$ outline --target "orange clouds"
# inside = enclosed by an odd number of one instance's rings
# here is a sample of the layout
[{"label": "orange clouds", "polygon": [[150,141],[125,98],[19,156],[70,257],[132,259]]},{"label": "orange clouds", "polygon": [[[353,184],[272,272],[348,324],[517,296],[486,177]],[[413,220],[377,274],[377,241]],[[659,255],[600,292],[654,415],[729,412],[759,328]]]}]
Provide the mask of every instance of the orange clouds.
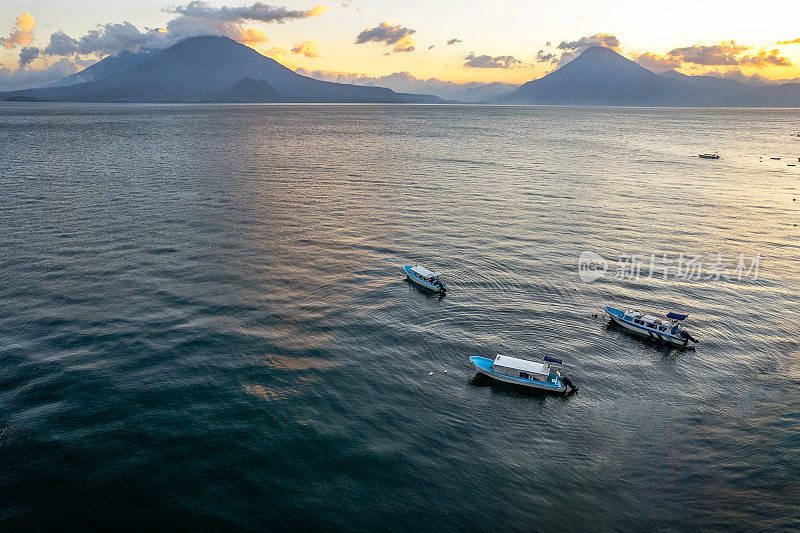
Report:
[{"label": "orange clouds", "polygon": [[780,55],[780,51],[776,49],[769,51],[762,49],[755,54],[741,55],[745,51],[753,48],[745,45],[739,45],[734,41],[728,41],[709,46],[699,45],[677,48],[669,51],[667,55],[684,63],[709,66],[750,66],[760,68],[771,66],[792,66],[791,60]]},{"label": "orange clouds", "polygon": [[286,49],[279,47],[272,47],[265,51],[261,52],[262,54],[278,61],[283,61],[288,52]]},{"label": "orange clouds", "polygon": [[34,17],[29,13],[24,13],[17,18],[15,23],[11,28],[11,33],[8,38],[0,38],[0,42],[5,48],[10,49],[16,46],[24,46],[30,44],[33,40],[33,31],[36,25]]},{"label": "orange clouds", "polygon": [[412,52],[415,48],[415,41],[409,36],[407,36],[402,38],[395,44],[394,51],[401,52]]},{"label": "orange clouds", "polygon": [[294,45],[294,48],[291,49],[291,53],[296,54],[301,54],[309,58],[316,58],[321,57],[318,51],[319,46],[317,42],[307,40],[300,43]]},{"label": "orange clouds", "polygon": [[650,52],[647,52],[636,55],[633,60],[644,67],[654,71],[674,69],[681,67],[682,63],[681,60],[674,57],[655,54]]},{"label": "orange clouds", "polygon": [[796,44],[800,44],[800,38],[797,38],[793,40],[782,41],[778,41],[777,44],[786,45]]},{"label": "orange clouds", "polygon": [[762,49],[756,55],[744,56],[742,64],[750,65],[760,67],[764,67],[769,65],[780,66],[791,66],[793,65],[789,59],[779,55],[780,51],[776,49],[769,51]]},{"label": "orange clouds", "polygon": [[309,17],[313,17],[320,16],[321,14],[329,9],[327,6],[322,5],[318,5],[313,8],[307,12],[307,16]]},{"label": "orange clouds", "polygon": [[267,42],[268,39],[264,32],[255,28],[249,28],[239,27],[238,29],[239,35],[235,37],[235,40],[249,46],[255,45]]}]

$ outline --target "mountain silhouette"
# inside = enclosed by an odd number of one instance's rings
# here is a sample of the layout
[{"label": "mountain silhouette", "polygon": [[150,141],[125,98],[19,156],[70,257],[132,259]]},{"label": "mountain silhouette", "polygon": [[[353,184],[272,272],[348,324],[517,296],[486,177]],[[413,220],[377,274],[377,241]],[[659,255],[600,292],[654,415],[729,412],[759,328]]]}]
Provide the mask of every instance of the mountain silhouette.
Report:
[{"label": "mountain silhouette", "polygon": [[267,82],[263,80],[259,80],[251,78],[243,78],[221,93],[217,97],[218,101],[230,102],[234,103],[239,102],[255,103],[276,102],[284,100],[284,97]]},{"label": "mountain silhouette", "polygon": [[555,71],[540,79],[526,83],[501,100],[511,103],[525,103],[587,105],[649,105],[653,100],[668,98],[671,87],[668,81],[608,48],[596,46],[587,49],[578,57]]},{"label": "mountain silhouette", "polygon": [[[275,101],[310,102],[331,102],[396,103],[414,101],[413,97],[406,95],[402,97],[390,89],[326,82],[300,75],[250,48],[226,37],[204,36],[186,39],[168,48],[139,57],[125,54],[101,61],[91,74],[93,81],[56,87],[45,87],[1,94],[0,99],[6,99],[12,96],[23,96],[56,101],[119,102],[149,102],[220,101],[233,85],[248,78],[252,80],[263,80],[276,91]],[[264,101],[264,92],[258,94],[258,101]],[[134,63],[125,68],[124,62]]]},{"label": "mountain silhouette", "polygon": [[[301,75],[248,47],[226,37],[204,36],[186,39],[164,50],[118,53],[46,87],[1,93],[0,100],[27,101],[140,102],[303,102],[382,103],[452,103],[435,96],[395,92],[387,88],[326,82]],[[594,46],[586,49],[578,57],[542,78],[528,82],[508,93],[495,98],[491,103],[518,104],[608,106],[763,107],[800,107],[800,83],[761,87],[709,76],[688,76],[675,71],[656,74],[606,47]]]},{"label": "mountain silhouette", "polygon": [[154,53],[153,51],[132,52],[124,50],[113,55],[110,55],[103,59],[93,64],[79,72],[66,76],[56,81],[45,85],[44,87],[66,86],[100,80],[123,71],[136,65]]},{"label": "mountain silhouette", "polygon": [[511,92],[496,99],[498,103],[557,105],[615,106],[758,107],[774,106],[779,107],[800,106],[800,84],[788,84],[770,87],[756,87],[729,80],[705,76],[688,76],[672,70],[658,75],[606,47],[594,46],[586,49],[578,57],[542,78],[528,82]]}]

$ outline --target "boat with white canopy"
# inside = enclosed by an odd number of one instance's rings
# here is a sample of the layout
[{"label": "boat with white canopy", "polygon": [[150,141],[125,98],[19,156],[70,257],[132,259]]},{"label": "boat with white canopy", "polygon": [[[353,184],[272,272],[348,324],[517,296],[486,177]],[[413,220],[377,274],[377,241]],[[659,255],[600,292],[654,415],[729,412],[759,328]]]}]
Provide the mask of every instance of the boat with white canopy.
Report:
[{"label": "boat with white canopy", "polygon": [[648,337],[658,342],[663,342],[681,348],[686,348],[690,341],[695,343],[699,342],[687,331],[683,327],[683,322],[688,315],[670,312],[666,314],[667,321],[663,320],[651,315],[646,315],[633,310],[623,311],[606,305],[604,309],[614,323],[621,326],[627,330],[640,335]]},{"label": "boat with white canopy", "polygon": [[408,279],[413,282],[429,290],[436,292],[445,292],[447,285],[441,280],[442,272],[433,272],[422,266],[414,266],[404,265],[404,270]]},{"label": "boat with white canopy", "polygon": [[549,363],[563,364],[561,360],[548,356],[544,357],[545,363],[541,363],[498,354],[494,359],[475,356],[470,357],[470,360],[476,368],[478,372],[496,380],[504,382],[558,393],[564,393],[568,390],[577,391],[577,387],[573,385],[570,379],[563,375],[557,370],[552,369]]}]

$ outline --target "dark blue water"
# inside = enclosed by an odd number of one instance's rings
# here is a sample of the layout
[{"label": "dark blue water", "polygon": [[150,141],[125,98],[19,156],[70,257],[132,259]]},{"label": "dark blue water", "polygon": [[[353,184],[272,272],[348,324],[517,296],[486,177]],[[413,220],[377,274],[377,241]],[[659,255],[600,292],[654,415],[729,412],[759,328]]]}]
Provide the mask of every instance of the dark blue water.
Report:
[{"label": "dark blue water", "polygon": [[[800,529],[800,272],[798,268],[800,168],[786,166],[800,155],[797,110],[695,110],[384,106],[151,106],[0,104],[0,529],[83,528],[450,530]],[[616,266],[629,254],[760,256],[758,279],[616,279],[611,273],[588,284],[578,276],[578,255],[584,251],[597,252]],[[546,353],[561,358],[580,391],[567,397],[521,391],[476,378],[467,357],[500,353],[540,360]],[[694,351],[666,350],[609,327],[600,313],[603,304],[689,313],[688,327],[701,341]],[[445,272],[450,291],[441,299],[417,290],[397,275],[403,265],[420,263]],[[718,149],[724,159],[708,162],[691,156]]]}]

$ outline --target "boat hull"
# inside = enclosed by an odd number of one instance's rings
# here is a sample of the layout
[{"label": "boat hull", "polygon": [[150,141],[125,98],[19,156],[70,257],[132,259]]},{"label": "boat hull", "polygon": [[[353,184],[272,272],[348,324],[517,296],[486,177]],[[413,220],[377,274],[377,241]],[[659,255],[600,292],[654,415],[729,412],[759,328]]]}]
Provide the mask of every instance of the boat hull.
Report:
[{"label": "boat hull", "polygon": [[625,321],[622,317],[624,313],[620,310],[609,307],[604,307],[606,312],[614,323],[620,326],[629,332],[659,342],[680,348],[686,348],[688,344],[688,339],[676,337],[663,332],[659,332]]},{"label": "boat hull", "polygon": [[415,275],[411,269],[412,267],[408,265],[404,265],[404,269],[407,279],[417,285],[433,292],[446,292],[446,284],[442,283],[442,287],[437,286],[430,283],[426,282]]},{"label": "boat hull", "polygon": [[527,379],[509,376],[497,373],[492,371],[494,360],[476,356],[471,356],[470,360],[473,364],[478,372],[498,381],[530,388],[548,391],[558,393],[562,393],[566,392],[567,387],[562,384],[559,378],[556,378],[557,382],[554,384]]}]

